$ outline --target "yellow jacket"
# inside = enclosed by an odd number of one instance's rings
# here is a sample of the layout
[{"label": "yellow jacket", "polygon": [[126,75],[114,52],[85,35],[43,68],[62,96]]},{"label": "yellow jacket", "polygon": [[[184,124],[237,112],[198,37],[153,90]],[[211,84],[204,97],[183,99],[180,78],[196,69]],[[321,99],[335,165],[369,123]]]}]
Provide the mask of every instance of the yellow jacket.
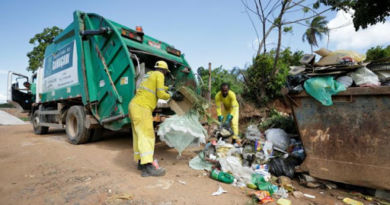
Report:
[{"label": "yellow jacket", "polygon": [[233,116],[237,115],[239,107],[239,105],[237,101],[235,93],[233,91],[229,90],[228,95],[225,97],[223,97],[221,91],[220,91],[216,94],[215,99],[217,115],[223,115],[221,108],[221,107],[223,103],[224,109],[224,114],[230,114]]},{"label": "yellow jacket", "polygon": [[150,110],[154,110],[157,104],[157,100],[160,99],[167,100],[171,97],[166,91],[167,87],[165,86],[164,85],[164,74],[159,71],[150,71],[145,74],[143,79],[141,83],[136,92],[136,94],[132,101],[132,102],[137,104],[141,106],[149,108]]}]

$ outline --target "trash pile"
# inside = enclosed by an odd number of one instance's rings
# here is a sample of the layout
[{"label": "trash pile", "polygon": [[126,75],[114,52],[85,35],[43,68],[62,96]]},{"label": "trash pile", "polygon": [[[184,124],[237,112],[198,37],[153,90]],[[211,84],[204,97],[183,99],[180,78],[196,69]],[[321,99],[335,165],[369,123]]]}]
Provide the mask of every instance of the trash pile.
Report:
[{"label": "trash pile", "polygon": [[386,86],[390,85],[390,58],[379,61],[364,64],[365,56],[352,51],[342,50],[332,51],[323,48],[314,52],[322,57],[318,62],[315,62],[315,55],[310,54],[304,55],[302,59],[300,60],[301,66],[290,66],[289,76],[287,78],[287,87],[290,93],[299,93],[304,90],[310,95],[319,101],[324,105],[329,106],[333,104],[332,101],[331,96],[341,91],[345,91],[348,87],[371,87]]},{"label": "trash pile", "polygon": [[290,179],[295,175],[295,167],[301,163],[305,157],[304,149],[300,141],[289,136],[283,129],[275,128],[267,129],[263,134],[256,125],[250,125],[247,129],[243,138],[241,144],[233,144],[218,131],[213,135],[211,139],[200,153],[189,162],[189,166],[193,169],[198,170],[207,170],[210,174],[210,178],[239,187],[247,187],[256,190],[250,195],[262,203],[274,201],[276,197],[281,204],[289,204],[288,193],[295,191]]}]

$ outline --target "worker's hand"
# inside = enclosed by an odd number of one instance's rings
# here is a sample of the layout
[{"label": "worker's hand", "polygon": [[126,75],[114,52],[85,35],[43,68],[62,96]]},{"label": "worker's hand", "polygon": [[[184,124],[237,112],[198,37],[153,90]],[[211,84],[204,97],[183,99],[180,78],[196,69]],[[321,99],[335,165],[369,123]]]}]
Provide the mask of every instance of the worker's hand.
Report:
[{"label": "worker's hand", "polygon": [[218,116],[218,120],[221,124],[223,122],[223,118],[225,118],[221,115]]},{"label": "worker's hand", "polygon": [[234,117],[230,114],[228,114],[226,118],[226,121],[225,122],[230,124],[230,123],[233,118]]},{"label": "worker's hand", "polygon": [[172,91],[168,90],[167,93],[172,97],[174,93]]},{"label": "worker's hand", "polygon": [[181,101],[185,98],[184,97],[181,93],[176,91],[176,93],[175,91],[171,97],[173,100],[177,101]]},{"label": "worker's hand", "polygon": [[174,85],[169,85],[168,88],[168,92],[173,92],[171,93],[175,92],[175,88]]}]

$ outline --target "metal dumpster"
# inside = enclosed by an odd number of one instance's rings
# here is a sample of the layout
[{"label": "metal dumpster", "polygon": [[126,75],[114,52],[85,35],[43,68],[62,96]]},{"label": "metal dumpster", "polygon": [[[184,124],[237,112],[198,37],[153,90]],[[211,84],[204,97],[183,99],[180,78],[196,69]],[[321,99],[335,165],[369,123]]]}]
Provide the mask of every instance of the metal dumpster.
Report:
[{"label": "metal dumpster", "polygon": [[335,105],[329,106],[324,106],[319,102],[304,92],[292,95],[292,94],[287,95],[306,153],[306,158],[301,167],[313,176],[322,179],[373,188],[390,190],[390,87],[366,88],[368,87],[353,87],[332,97]]}]

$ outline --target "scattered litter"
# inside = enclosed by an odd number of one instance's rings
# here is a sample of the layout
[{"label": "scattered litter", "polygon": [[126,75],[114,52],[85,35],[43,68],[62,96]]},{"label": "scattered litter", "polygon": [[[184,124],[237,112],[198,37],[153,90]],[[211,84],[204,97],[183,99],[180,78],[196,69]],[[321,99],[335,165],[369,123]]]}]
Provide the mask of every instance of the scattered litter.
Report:
[{"label": "scattered litter", "polygon": [[310,188],[317,188],[321,186],[321,184],[319,183],[313,182],[309,182],[305,184],[307,185],[306,186]]},{"label": "scattered litter", "polygon": [[302,192],[298,191],[293,191],[292,193],[295,198],[299,199],[303,197],[304,195]]},{"label": "scattered litter", "polygon": [[288,147],[290,141],[288,136],[286,132],[282,129],[278,128],[272,128],[267,130],[266,129],[265,133],[267,141],[268,141],[272,142],[273,146],[273,148],[278,150],[281,151],[286,151]]},{"label": "scattered litter", "polygon": [[223,172],[219,170],[215,169],[213,169],[210,174],[210,176],[211,178],[219,181],[222,182],[229,184],[233,183],[234,181],[234,176],[230,175],[229,173]]},{"label": "scattered litter", "polygon": [[282,199],[278,199],[277,202],[278,205],[291,205],[291,201],[287,199],[281,198]]},{"label": "scattered litter", "polygon": [[289,191],[290,192],[294,191],[294,188],[292,184],[291,179],[285,176],[280,176],[279,179],[279,183],[281,187]]},{"label": "scattered litter", "polygon": [[224,190],[220,185],[217,191],[212,193],[212,196],[218,196],[222,194],[227,192],[228,191]]},{"label": "scattered litter", "polygon": [[273,202],[274,200],[271,196],[269,192],[267,191],[258,191],[251,193],[251,196],[253,196],[262,204],[268,203],[269,202]]},{"label": "scattered litter", "polygon": [[213,165],[209,162],[206,161],[202,159],[201,158],[198,154],[197,156],[192,159],[189,161],[189,165],[192,169],[199,170],[206,170],[211,171]]},{"label": "scattered litter", "polygon": [[186,182],[182,180],[178,180],[178,182],[184,185],[186,185]]},{"label": "scattered litter", "polygon": [[344,198],[343,201],[345,204],[352,205],[363,205],[365,204],[361,202],[347,197],[348,198]]},{"label": "scattered litter", "polygon": [[304,194],[302,195],[308,198],[314,199],[317,198],[313,195],[308,194]]},{"label": "scattered litter", "polygon": [[133,195],[126,193],[120,193],[122,194],[117,194],[113,195],[110,197],[106,199],[106,204],[117,204],[121,202],[122,201],[128,200],[132,200],[133,199]]},{"label": "scattered litter", "polygon": [[282,187],[280,188],[272,195],[277,196],[277,198],[288,198],[288,191]]},{"label": "scattered litter", "polygon": [[251,176],[254,172],[251,168],[242,166],[242,163],[238,157],[233,156],[229,156],[225,158],[221,158],[218,160],[221,166],[223,172],[227,172],[232,173],[233,176],[240,182],[244,183],[244,185],[251,181]]}]

